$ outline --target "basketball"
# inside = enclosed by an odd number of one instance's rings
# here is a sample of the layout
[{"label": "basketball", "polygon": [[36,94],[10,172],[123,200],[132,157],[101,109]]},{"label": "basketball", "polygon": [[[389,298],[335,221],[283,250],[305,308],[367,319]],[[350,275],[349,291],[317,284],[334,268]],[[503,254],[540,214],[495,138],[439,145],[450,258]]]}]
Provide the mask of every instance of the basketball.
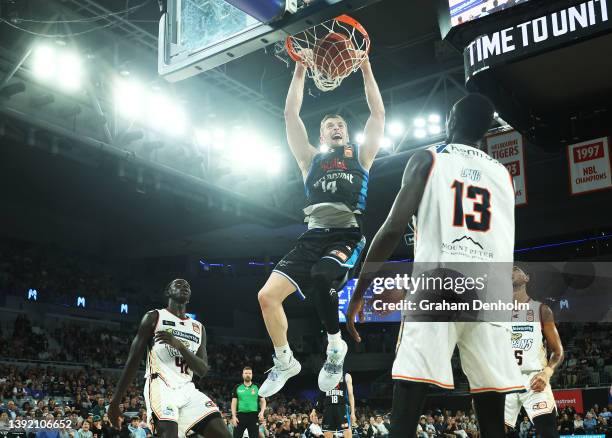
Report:
[{"label": "basketball", "polygon": [[317,41],[313,49],[314,63],[317,69],[329,77],[338,77],[348,75],[354,66],[353,60],[355,57],[355,49],[349,37],[343,34],[335,32],[331,32]]}]

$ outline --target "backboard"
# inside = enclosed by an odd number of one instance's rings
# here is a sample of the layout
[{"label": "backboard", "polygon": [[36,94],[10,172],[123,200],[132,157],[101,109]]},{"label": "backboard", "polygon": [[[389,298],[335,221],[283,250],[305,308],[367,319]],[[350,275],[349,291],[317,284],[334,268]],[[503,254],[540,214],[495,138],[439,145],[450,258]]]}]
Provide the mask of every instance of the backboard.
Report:
[{"label": "backboard", "polygon": [[252,52],[285,39],[289,35],[304,31],[316,24],[347,12],[362,8],[381,0],[178,0],[168,0],[166,11],[160,19],[159,32],[158,70],[160,75],[173,83],[211,69]]}]

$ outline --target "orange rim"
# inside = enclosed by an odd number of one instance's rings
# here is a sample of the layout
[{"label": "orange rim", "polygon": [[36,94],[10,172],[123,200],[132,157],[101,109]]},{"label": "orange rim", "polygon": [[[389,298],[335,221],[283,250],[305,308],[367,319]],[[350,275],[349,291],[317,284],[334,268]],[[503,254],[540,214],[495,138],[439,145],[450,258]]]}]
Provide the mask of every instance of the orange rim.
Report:
[{"label": "orange rim", "polygon": [[[366,30],[358,21],[351,17],[345,14],[339,16],[334,18],[335,20],[353,27],[360,32],[366,41],[367,48],[366,53],[370,53],[369,35]],[[291,59],[296,62],[302,62],[303,60],[295,51],[292,39],[292,36],[288,36],[285,41],[285,47]]]}]

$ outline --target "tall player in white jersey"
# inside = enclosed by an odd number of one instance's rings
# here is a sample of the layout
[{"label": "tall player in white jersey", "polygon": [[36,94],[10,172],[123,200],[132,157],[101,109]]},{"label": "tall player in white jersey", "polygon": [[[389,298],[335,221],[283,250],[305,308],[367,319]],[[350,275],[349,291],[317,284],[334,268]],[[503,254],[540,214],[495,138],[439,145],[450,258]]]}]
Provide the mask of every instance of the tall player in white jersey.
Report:
[{"label": "tall player in white jersey", "polygon": [[[443,147],[418,151],[409,160],[404,173],[401,188],[386,220],[372,241],[347,313],[347,326],[354,338],[360,342],[354,323],[356,315],[363,319],[364,293],[383,263],[390,257],[414,216],[416,221],[415,263],[478,262],[497,262],[501,270],[505,264],[509,273],[506,278],[507,300],[511,300],[510,272],[514,245],[514,190],[508,172],[503,166],[480,149],[481,140],[492,124],[494,109],[487,97],[477,94],[469,94],[454,105],[447,123],[448,144]],[[507,345],[511,336],[505,327],[484,322],[407,322],[402,323],[392,375],[395,382],[393,403],[391,436],[395,438],[414,436],[430,383],[449,390],[454,387],[451,359],[455,346],[459,347],[462,367],[469,380],[483,436],[489,438],[501,438],[505,436],[503,416],[505,393],[525,390],[520,372]]]},{"label": "tall player in white jersey", "polygon": [[[526,287],[530,280],[529,275],[515,265],[512,275],[513,292],[514,298],[518,303],[529,303],[529,310],[513,312],[511,321],[512,339],[512,349],[525,380],[525,384],[529,389],[528,393],[518,394],[510,394],[506,395],[505,412],[505,424],[510,427],[515,427],[520,410],[524,407],[529,417],[534,424],[540,438],[555,438],[559,436],[556,423],[557,414],[555,401],[549,381],[555,370],[562,361],[564,354],[562,343],[555,325],[552,311],[547,305],[532,300],[527,293]],[[551,351],[551,355],[547,359],[547,346]]]},{"label": "tall player in white jersey", "polygon": [[127,361],[108,409],[108,416],[113,425],[118,424],[119,406],[128,387],[135,377],[138,367],[146,349],[148,350],[146,365],[144,396],[147,409],[147,416],[151,421],[156,436],[163,438],[172,438],[183,437],[191,430],[207,438],[231,438],[216,404],[204,394],[195,388],[192,378],[194,373],[204,377],[209,370],[206,349],[206,333],[202,324],[186,316],[186,306],[191,296],[190,284],[184,279],[175,279],[165,288],[165,293],[168,298],[167,308],[149,311],[142,319],[138,332],[132,343]]}]

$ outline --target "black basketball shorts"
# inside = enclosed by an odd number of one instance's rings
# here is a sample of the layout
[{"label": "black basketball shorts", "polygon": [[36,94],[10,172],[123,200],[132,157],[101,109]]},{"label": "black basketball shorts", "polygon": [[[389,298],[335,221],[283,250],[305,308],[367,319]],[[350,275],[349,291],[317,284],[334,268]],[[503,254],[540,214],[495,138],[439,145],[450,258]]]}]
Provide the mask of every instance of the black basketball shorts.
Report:
[{"label": "black basketball shorts", "polygon": [[350,420],[349,407],[344,405],[327,405],[324,410],[322,428],[323,432],[340,432],[348,429],[351,427]]},{"label": "black basketball shorts", "polygon": [[275,266],[274,271],[288,279],[296,287],[296,291],[301,299],[305,299],[307,291],[311,288],[312,281],[311,270],[315,264],[324,259],[332,260],[337,268],[338,279],[342,279],[348,271],[354,268],[358,263],[366,241],[359,228],[344,228],[312,229],[307,231],[300,236],[295,247]]}]

